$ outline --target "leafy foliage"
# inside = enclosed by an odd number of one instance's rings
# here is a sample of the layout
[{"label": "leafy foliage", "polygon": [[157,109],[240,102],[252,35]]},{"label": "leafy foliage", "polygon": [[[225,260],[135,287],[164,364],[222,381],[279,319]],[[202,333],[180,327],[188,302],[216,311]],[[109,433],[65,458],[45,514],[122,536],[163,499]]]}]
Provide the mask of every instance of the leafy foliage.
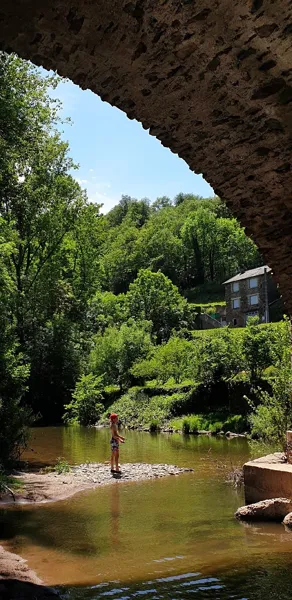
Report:
[{"label": "leafy foliage", "polygon": [[166,276],[162,272],[155,273],[148,269],[140,271],[136,280],[131,284],[127,295],[127,299],[131,316],[138,320],[147,320],[152,322],[152,332],[160,342],[168,339],[173,329],[178,329],[188,324],[188,308],[186,300],[180,295],[178,290]]},{"label": "leafy foliage", "polygon": [[196,357],[196,350],[194,344],[182,338],[172,337],[169,341],[155,348],[151,356],[140,362],[136,361],[131,371],[134,376],[148,380],[154,379],[163,384],[172,378],[176,384],[189,379],[196,379],[197,374],[196,369],[197,362]]},{"label": "leafy foliage", "polygon": [[104,378],[105,384],[117,384],[123,389],[131,384],[133,378],[131,374],[131,369],[135,361],[139,358],[144,358],[148,353],[152,347],[151,337],[150,335],[151,323],[146,321],[137,323],[131,318],[128,322],[123,324],[119,327],[108,327],[103,334],[98,334],[94,339],[94,348],[91,353],[90,358],[90,367],[93,373]]},{"label": "leafy foliage", "polygon": [[251,428],[253,436],[262,439],[266,442],[276,442],[284,445],[286,431],[292,427],[292,384],[291,361],[290,351],[286,348],[283,353],[282,360],[277,366],[277,372],[271,383],[271,393],[258,388],[257,394],[259,403],[254,409],[250,417]]},{"label": "leafy foliage", "polygon": [[87,375],[83,375],[77,383],[73,393],[71,402],[67,405],[65,405],[64,422],[70,424],[93,425],[99,420],[104,410],[102,389],[104,388],[102,377],[95,377],[91,372]]},{"label": "leafy foliage", "polygon": [[59,457],[55,466],[54,469],[58,474],[65,474],[70,472],[70,466],[66,459],[62,457]]}]

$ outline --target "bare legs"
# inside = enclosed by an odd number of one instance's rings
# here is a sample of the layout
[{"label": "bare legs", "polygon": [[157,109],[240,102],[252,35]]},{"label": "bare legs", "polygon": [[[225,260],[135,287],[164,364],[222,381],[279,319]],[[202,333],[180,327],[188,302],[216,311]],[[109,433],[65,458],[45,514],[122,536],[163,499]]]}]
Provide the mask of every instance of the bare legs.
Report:
[{"label": "bare legs", "polygon": [[119,451],[120,450],[116,449],[112,451],[111,458],[111,470],[116,470],[114,471],[120,472],[119,461]]}]

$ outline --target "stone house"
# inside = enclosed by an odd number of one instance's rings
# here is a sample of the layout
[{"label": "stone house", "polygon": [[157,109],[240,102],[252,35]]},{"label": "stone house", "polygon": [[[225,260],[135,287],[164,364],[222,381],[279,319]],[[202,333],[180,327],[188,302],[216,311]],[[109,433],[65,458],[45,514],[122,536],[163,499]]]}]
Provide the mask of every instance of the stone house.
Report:
[{"label": "stone house", "polygon": [[250,316],[258,316],[261,322],[269,322],[270,305],[274,303],[279,297],[278,289],[272,278],[272,271],[267,265],[240,273],[224,282],[225,287],[226,309],[226,318],[227,324],[236,327],[244,327],[247,321]]}]

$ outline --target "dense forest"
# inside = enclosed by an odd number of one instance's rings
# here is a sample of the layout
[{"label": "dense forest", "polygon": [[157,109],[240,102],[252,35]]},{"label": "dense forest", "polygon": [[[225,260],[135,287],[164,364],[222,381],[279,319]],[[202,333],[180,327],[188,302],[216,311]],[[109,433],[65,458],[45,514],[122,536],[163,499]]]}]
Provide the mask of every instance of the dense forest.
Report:
[{"label": "dense forest", "polygon": [[[51,97],[50,91],[58,85],[58,77],[42,77],[36,68],[14,56],[0,53],[0,304],[0,370],[0,458],[3,462],[25,443],[26,426],[32,422],[57,423],[64,419],[88,424],[96,422],[111,403],[133,386],[181,385],[206,384],[207,380],[222,381],[246,371],[250,372],[250,381],[256,380],[244,340],[238,353],[238,342],[227,332],[203,340],[196,336],[192,303],[223,300],[222,282],[240,270],[262,265],[262,259],[254,243],[218,197],[204,199],[191,194],[179,194],[173,199],[162,197],[151,203],[147,198],[137,199],[126,196],[107,214],[102,214],[102,207],[91,202],[74,177],[76,166],[70,157],[68,145],[61,137],[60,103]],[[266,368],[281,362],[283,351],[287,347],[286,324],[276,329],[252,329],[252,335],[270,351],[260,362],[258,379]],[[226,358],[234,348],[231,367]],[[188,410],[193,410],[187,397]]]}]

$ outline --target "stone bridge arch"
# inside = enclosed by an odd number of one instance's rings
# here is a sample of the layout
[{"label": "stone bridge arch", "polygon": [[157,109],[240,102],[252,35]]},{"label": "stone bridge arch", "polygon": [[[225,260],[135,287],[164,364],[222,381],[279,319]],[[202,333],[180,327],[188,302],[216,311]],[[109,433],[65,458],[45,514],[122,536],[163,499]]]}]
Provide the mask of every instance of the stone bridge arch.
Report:
[{"label": "stone bridge arch", "polygon": [[273,268],[286,302],[287,309],[292,313],[292,250],[291,134],[292,66],[291,36],[292,32],[292,0],[78,0],[2,0],[0,10],[0,49],[13,51],[37,64],[57,71],[83,88],[89,88],[103,99],[127,113],[130,119],[136,118],[166,146],[183,158],[194,172],[201,172],[217,193],[226,200],[229,206],[258,244],[266,260]]}]

